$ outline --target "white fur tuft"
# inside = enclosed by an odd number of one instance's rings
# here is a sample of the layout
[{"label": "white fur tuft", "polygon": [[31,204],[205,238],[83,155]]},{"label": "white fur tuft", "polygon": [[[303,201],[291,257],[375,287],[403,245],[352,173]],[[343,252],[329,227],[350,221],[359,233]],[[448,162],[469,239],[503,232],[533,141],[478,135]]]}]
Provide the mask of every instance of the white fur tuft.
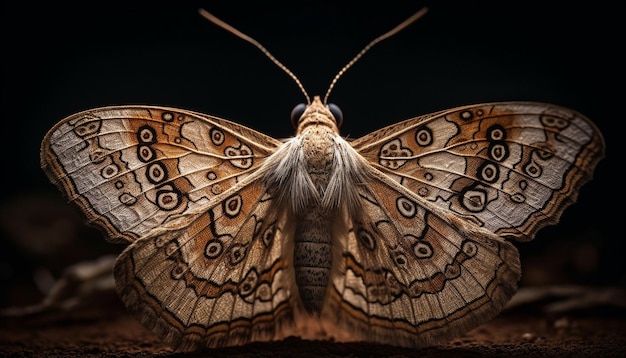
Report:
[{"label": "white fur tuft", "polygon": [[301,213],[312,204],[331,210],[346,205],[349,212],[354,213],[358,208],[358,194],[355,187],[363,182],[364,170],[363,158],[340,136],[333,136],[333,161],[327,186],[320,192],[313,182],[306,169],[306,162],[312,158],[306,158],[300,137],[291,138],[277,151],[267,159],[262,168],[265,184],[275,196],[280,206],[287,205],[296,213]]}]

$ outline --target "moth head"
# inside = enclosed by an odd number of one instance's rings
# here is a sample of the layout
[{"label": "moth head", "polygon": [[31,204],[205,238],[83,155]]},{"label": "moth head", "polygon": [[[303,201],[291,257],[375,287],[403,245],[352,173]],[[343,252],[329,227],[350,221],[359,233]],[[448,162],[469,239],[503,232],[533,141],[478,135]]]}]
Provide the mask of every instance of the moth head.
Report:
[{"label": "moth head", "polygon": [[292,109],[290,117],[292,126],[297,129],[299,125],[305,121],[309,117],[314,115],[326,117],[332,119],[336,127],[339,128],[343,125],[343,114],[340,108],[335,103],[323,104],[319,99],[319,97],[315,97],[314,103],[309,104],[301,103],[297,105]]}]

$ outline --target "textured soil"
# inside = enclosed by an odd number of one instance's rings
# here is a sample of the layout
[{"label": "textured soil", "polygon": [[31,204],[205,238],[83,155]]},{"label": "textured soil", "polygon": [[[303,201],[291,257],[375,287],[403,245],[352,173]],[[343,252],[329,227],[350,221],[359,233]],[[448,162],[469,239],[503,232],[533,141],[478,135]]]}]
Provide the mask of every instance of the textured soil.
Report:
[{"label": "textured soil", "polygon": [[[416,356],[427,357],[464,357],[485,356],[522,357],[534,356],[567,357],[626,357],[626,316],[621,312],[596,310],[590,312],[549,317],[532,310],[505,312],[495,319],[446,344],[417,350],[365,343],[353,344],[307,341],[291,338],[281,342],[257,343],[241,347],[215,350],[186,356],[209,356],[279,357],[283,356],[314,357],[362,357],[381,356],[404,357]],[[85,356],[89,357],[164,356],[179,356],[127,314],[121,304],[114,302],[100,309],[85,309],[68,313],[59,312],[19,319],[2,319],[0,327],[0,356],[30,357]]]}]

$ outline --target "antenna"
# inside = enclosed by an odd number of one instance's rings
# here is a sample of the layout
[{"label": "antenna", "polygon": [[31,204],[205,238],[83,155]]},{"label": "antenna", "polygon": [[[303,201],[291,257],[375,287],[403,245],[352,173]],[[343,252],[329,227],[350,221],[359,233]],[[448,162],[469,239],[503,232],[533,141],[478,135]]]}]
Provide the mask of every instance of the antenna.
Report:
[{"label": "antenna", "polygon": [[371,48],[378,43],[385,39],[389,38],[414,22],[418,19],[425,15],[429,8],[425,7],[420,10],[404,21],[395,27],[391,30],[376,38],[369,43],[351,60],[341,69],[333,79],[324,97],[323,102],[326,104],[329,96],[336,83],[341,76],[359,59]]},{"label": "antenna", "polygon": [[[307,104],[311,103],[310,98],[300,80],[284,65],[279,61],[264,47],[257,41],[251,37],[245,34],[203,9],[199,9],[199,13],[208,20],[253,45],[263,52],[268,58],[295,81],[307,100]],[[371,41],[334,76],[322,102],[326,104],[331,91],[340,77],[358,60],[371,48],[376,44],[392,36],[408,26],[424,15],[429,10],[425,7],[389,31]]]},{"label": "antenna", "polygon": [[301,82],[299,80],[288,68],[279,61],[264,47],[257,41],[251,37],[241,32],[235,28],[216,17],[207,11],[203,9],[199,9],[199,13],[204,17],[213,23],[221,27],[231,33],[250,43],[256,47],[260,50],[274,63],[282,70],[290,76],[296,83],[300,89],[303,93],[307,101],[307,105],[311,103],[310,98]]}]

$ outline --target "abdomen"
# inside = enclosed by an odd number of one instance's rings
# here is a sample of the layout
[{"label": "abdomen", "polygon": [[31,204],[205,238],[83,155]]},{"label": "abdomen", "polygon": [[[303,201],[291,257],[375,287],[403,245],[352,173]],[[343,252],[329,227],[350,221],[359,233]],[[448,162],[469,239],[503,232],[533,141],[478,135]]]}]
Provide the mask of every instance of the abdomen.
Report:
[{"label": "abdomen", "polygon": [[328,283],[332,260],[331,239],[332,215],[328,209],[324,210],[319,207],[315,207],[299,215],[295,232],[294,263],[295,276],[296,282],[304,308],[310,313],[318,315],[321,310]]}]

